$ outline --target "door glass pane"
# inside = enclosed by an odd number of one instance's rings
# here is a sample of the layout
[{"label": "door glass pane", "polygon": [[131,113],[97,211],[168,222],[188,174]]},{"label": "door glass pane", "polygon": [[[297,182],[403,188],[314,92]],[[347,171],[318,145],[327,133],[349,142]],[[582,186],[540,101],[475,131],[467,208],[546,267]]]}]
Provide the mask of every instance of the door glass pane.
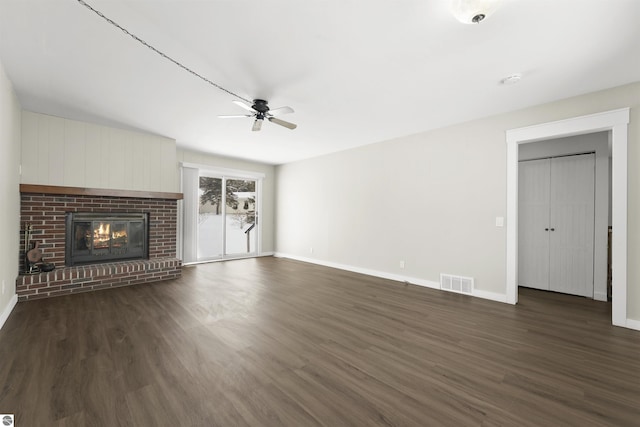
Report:
[{"label": "door glass pane", "polygon": [[84,253],[88,254],[90,252],[92,240],[92,222],[74,222],[75,229],[74,238],[74,245],[73,250],[74,254]]},{"label": "door glass pane", "polygon": [[144,247],[144,224],[141,220],[140,222],[129,222],[129,248],[133,251],[142,251]]},{"label": "door glass pane", "polygon": [[128,244],[127,223],[123,222],[114,222],[111,232],[112,236],[111,235],[112,241],[112,247],[124,247]]},{"label": "door glass pane", "polygon": [[223,252],[223,242],[222,233],[223,229],[222,188],[222,178],[204,177],[200,176],[199,181],[198,242],[198,259],[208,259],[222,256]]},{"label": "door glass pane", "polygon": [[111,222],[99,222],[93,221],[93,245],[94,253],[108,253],[109,251],[111,236]]},{"label": "door glass pane", "polygon": [[226,232],[226,254],[240,254],[253,253],[257,251],[256,244],[257,229],[256,220],[256,180],[227,179],[226,182],[226,195],[227,199],[226,220],[225,228]]},{"label": "door glass pane", "polygon": [[127,223],[121,222],[114,222],[112,226],[111,232],[112,246],[111,254],[126,254],[128,245]]}]

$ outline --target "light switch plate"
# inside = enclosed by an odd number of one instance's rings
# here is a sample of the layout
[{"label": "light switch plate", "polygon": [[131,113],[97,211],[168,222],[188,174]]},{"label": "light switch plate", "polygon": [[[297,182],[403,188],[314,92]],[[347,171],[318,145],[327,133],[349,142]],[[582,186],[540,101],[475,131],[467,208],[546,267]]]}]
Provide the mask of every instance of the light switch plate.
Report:
[{"label": "light switch plate", "polygon": [[496,227],[503,227],[504,225],[504,217],[496,217],[495,223]]}]

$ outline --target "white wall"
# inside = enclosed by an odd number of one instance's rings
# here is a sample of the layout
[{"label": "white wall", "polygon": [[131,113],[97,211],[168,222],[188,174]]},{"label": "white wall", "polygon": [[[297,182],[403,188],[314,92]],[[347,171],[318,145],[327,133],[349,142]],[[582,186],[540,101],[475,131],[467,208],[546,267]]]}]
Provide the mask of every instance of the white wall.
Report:
[{"label": "white wall", "polygon": [[22,183],[30,184],[163,192],[177,192],[178,182],[174,173],[176,162],[176,145],[174,140],[164,137],[56,117],[27,111],[22,112]]},{"label": "white wall", "polygon": [[[380,272],[438,283],[440,273],[475,277],[476,287],[490,293],[504,293],[505,271],[505,229],[495,227],[495,216],[505,216],[505,165],[498,166],[484,159],[506,159],[503,129],[479,122],[371,145],[318,158],[278,167],[277,242],[277,252]],[[400,261],[405,261],[405,269],[400,268]]]},{"label": "white wall", "polygon": [[520,160],[527,160],[581,153],[595,152],[595,200],[594,257],[594,299],[607,301],[607,282],[608,236],[609,216],[611,199],[609,194],[611,177],[609,169],[610,165],[609,146],[609,132],[598,132],[590,134],[555,139],[520,145],[518,153]]},{"label": "white wall", "polygon": [[275,167],[270,165],[202,153],[188,150],[177,149],[177,159],[178,163],[187,163],[239,170],[253,172],[263,173],[265,176],[263,183],[262,208],[260,226],[263,253],[273,252],[275,247],[274,242],[275,204]]},{"label": "white wall", "polygon": [[[475,277],[477,289],[492,295],[506,295],[506,228],[495,227],[495,217],[506,215],[506,130],[625,107],[631,107],[631,120],[629,128],[629,165],[640,164],[640,82],[628,85],[414,135],[277,167],[277,194],[276,251],[287,255],[424,280],[437,283],[440,272]],[[629,254],[628,317],[640,320],[640,263],[635,262],[640,256],[640,176],[638,168],[629,167]],[[408,207],[404,213],[398,213],[398,204]],[[399,260],[407,261],[405,269],[399,267]]]},{"label": "white wall", "polygon": [[20,144],[20,106],[11,83],[6,75],[3,67],[0,62],[0,198],[2,202],[0,206],[0,234],[2,241],[0,248],[0,299],[0,328],[4,323],[7,317],[17,300],[15,293],[15,282],[18,275],[18,262],[20,221],[19,217],[20,207],[19,184]]}]

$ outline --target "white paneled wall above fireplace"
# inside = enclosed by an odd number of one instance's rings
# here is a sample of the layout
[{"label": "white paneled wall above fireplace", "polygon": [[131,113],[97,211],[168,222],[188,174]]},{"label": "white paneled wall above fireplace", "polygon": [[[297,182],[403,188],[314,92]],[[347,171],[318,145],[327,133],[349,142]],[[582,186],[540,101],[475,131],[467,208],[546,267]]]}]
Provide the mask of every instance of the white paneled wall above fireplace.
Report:
[{"label": "white paneled wall above fireplace", "polygon": [[179,188],[175,174],[176,166],[176,141],[169,138],[56,117],[27,111],[22,111],[22,147],[21,158],[22,170],[21,183],[30,184],[163,192],[175,192]]}]

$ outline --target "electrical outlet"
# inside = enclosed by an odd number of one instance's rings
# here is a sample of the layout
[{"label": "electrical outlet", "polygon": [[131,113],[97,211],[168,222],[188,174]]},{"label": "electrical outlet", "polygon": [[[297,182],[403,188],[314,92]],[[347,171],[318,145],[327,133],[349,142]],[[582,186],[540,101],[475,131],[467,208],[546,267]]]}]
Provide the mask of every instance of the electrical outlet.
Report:
[{"label": "electrical outlet", "polygon": [[404,269],[405,267],[405,261],[403,260],[401,260],[399,264],[401,269]]},{"label": "electrical outlet", "polygon": [[311,248],[310,246],[309,251],[312,255],[314,251],[313,247],[312,246]]}]

